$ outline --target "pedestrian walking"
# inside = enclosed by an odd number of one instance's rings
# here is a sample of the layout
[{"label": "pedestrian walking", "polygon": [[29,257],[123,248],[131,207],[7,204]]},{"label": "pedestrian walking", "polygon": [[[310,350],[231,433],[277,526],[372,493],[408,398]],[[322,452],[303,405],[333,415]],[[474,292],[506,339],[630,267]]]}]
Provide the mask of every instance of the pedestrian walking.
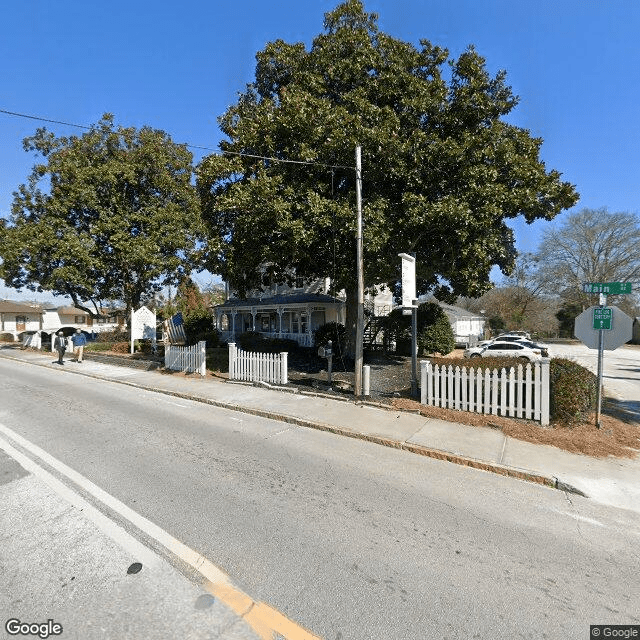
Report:
[{"label": "pedestrian walking", "polygon": [[87,344],[87,340],[85,334],[78,328],[71,338],[73,344],[73,348],[76,362],[82,363],[83,359],[83,347]]},{"label": "pedestrian walking", "polygon": [[67,342],[64,336],[62,331],[59,331],[56,336],[54,344],[54,348],[58,351],[58,355],[59,355],[57,363],[63,366],[64,362],[63,361],[67,346]]}]

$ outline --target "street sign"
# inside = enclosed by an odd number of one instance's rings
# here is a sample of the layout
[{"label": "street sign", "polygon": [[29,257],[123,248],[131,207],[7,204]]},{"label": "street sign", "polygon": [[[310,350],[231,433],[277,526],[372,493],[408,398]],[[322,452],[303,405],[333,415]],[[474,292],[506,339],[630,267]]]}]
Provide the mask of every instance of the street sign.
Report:
[{"label": "street sign", "polygon": [[[612,311],[611,329],[603,332],[603,348],[606,350],[614,350],[632,339],[632,319],[615,306],[609,307]],[[593,328],[594,320],[594,310],[600,307],[591,306],[576,318],[574,332],[576,337],[582,341],[586,346],[592,349],[598,349],[599,334],[601,330]]]},{"label": "street sign", "polygon": [[591,294],[602,293],[609,295],[615,295],[630,294],[632,291],[632,283],[628,282],[610,282],[608,283],[583,283],[583,292]]},{"label": "street sign", "polygon": [[613,313],[612,308],[606,307],[598,307],[593,310],[593,329],[599,330],[600,329],[607,330],[611,330],[612,318]]},{"label": "street sign", "polygon": [[405,253],[398,254],[401,259],[401,267],[402,299],[402,307],[405,309],[411,309],[414,305],[413,301],[416,297],[415,257]]}]

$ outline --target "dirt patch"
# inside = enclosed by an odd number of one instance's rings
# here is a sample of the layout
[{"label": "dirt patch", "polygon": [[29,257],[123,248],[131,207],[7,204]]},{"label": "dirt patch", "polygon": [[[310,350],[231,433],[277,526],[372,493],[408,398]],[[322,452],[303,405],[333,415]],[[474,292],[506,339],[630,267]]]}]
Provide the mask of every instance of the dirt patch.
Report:
[{"label": "dirt patch", "polygon": [[531,443],[549,445],[573,453],[577,453],[597,458],[609,457],[634,458],[640,453],[640,424],[623,420],[613,415],[616,411],[615,401],[608,401],[601,418],[601,429],[595,427],[595,418],[593,414],[589,422],[571,427],[555,425],[545,428],[536,422],[453,410],[422,405],[417,401],[405,398],[395,398],[392,404],[397,409],[417,412],[425,416],[472,426],[498,428],[508,436]]}]

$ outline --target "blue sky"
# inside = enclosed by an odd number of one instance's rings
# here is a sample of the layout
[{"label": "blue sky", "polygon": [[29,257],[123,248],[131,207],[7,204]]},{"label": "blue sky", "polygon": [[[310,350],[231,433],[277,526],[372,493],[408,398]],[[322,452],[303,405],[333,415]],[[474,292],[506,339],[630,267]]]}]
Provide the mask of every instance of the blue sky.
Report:
[{"label": "blue sky", "polygon": [[[254,75],[255,54],[274,39],[309,43],[322,29],[323,15],[338,4],[338,0],[246,0],[241,3],[189,0],[178,3],[161,0],[112,0],[108,2],[26,0],[4,3],[0,28],[0,109],[81,124],[95,123],[104,112],[113,112],[119,125],[150,126],[167,131],[175,141],[216,148],[221,136],[216,121]],[[575,209],[607,207],[612,211],[640,212],[640,120],[637,115],[640,98],[640,3],[636,0],[381,0],[367,0],[365,9],[378,13],[381,30],[416,45],[422,37],[447,48],[454,57],[473,43],[492,73],[505,68],[508,81],[521,101],[508,120],[543,138],[542,159],[576,186],[582,197]],[[13,190],[26,179],[35,157],[22,151],[21,140],[44,124],[0,113],[0,216],[9,216]],[[539,222],[531,226],[516,220],[513,225],[519,250],[536,250],[541,232],[555,223]],[[0,281],[0,297],[32,298],[34,294],[6,289]],[[80,132],[76,129],[56,125],[46,125],[61,136]]]}]

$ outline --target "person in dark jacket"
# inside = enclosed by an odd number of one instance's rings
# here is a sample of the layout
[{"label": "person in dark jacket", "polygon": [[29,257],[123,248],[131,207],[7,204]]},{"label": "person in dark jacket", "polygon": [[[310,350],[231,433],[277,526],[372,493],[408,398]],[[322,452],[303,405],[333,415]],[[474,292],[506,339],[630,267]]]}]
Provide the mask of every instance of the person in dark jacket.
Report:
[{"label": "person in dark jacket", "polygon": [[57,363],[63,366],[64,362],[63,361],[67,346],[67,342],[64,336],[62,331],[58,331],[54,344],[54,348],[58,351],[59,357]]},{"label": "person in dark jacket", "polygon": [[87,344],[87,340],[85,334],[78,328],[71,338],[73,345],[76,362],[82,363],[83,359],[83,347]]}]

